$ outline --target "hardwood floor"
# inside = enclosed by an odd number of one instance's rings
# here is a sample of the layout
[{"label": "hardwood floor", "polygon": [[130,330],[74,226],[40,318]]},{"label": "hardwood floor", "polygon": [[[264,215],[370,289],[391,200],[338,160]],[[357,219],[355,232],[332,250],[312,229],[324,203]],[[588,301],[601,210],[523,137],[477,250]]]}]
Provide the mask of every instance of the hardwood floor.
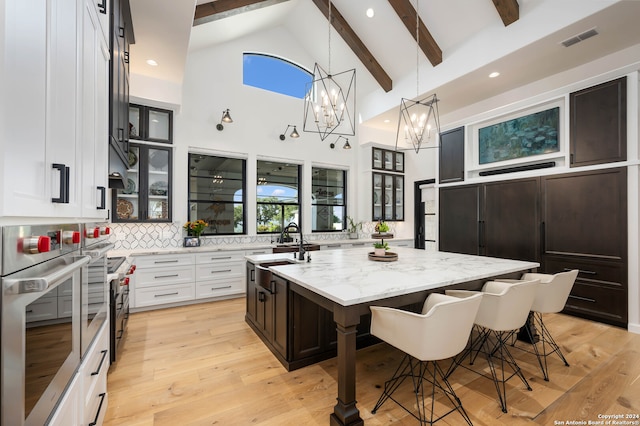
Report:
[{"label": "hardwood floor", "polygon": [[[291,372],[285,370],[244,321],[245,302],[243,298],[132,314],[119,360],[111,368],[108,378],[109,403],[104,426],[171,425],[326,425],[335,404],[337,370],[333,359]],[[455,371],[450,380],[475,425],[558,425],[573,421],[599,421],[601,415],[628,415],[637,417],[619,420],[640,421],[640,336],[622,329],[559,314],[545,317],[545,321],[561,346],[570,366],[566,368],[556,355],[549,358],[550,382],[544,381],[534,356],[519,350],[512,350],[533,390],[528,392],[517,378],[509,379],[507,398],[509,413],[500,410],[494,385],[490,380],[461,368]],[[398,366],[400,352],[385,343],[357,351],[357,393],[360,412],[367,425],[414,425],[418,422],[390,400],[374,416],[370,413],[381,392],[380,388]],[[464,422],[456,412],[436,423],[440,425],[459,425]]]}]

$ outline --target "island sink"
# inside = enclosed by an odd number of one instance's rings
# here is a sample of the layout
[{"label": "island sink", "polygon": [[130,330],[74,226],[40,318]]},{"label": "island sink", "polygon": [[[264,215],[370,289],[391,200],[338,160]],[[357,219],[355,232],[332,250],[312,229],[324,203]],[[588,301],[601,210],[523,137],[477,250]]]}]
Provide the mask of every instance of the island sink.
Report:
[{"label": "island sink", "polygon": [[295,261],[286,260],[286,259],[284,260],[280,260],[261,263],[255,265],[255,280],[258,285],[268,291],[272,294],[274,294],[273,281],[273,274],[269,267],[274,266],[286,265],[295,263]]}]

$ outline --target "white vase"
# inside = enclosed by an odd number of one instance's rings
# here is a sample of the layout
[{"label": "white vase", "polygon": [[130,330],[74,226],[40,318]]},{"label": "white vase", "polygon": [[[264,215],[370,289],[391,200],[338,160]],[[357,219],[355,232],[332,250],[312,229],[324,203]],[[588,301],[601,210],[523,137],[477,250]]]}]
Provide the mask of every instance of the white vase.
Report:
[{"label": "white vase", "polygon": [[377,256],[385,256],[386,250],[383,248],[374,248],[374,255]]}]

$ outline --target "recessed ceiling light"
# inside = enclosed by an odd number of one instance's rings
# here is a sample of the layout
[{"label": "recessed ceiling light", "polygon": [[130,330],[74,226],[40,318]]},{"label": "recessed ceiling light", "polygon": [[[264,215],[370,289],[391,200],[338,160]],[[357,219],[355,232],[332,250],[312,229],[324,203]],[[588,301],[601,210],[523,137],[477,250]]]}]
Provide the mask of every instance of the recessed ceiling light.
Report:
[{"label": "recessed ceiling light", "polygon": [[158,64],[155,60],[151,59],[149,59],[145,62],[149,65],[152,66],[157,66]]},{"label": "recessed ceiling light", "polygon": [[495,78],[499,76],[501,74],[498,72],[493,72],[489,74],[490,79],[491,78]]},{"label": "recessed ceiling light", "polygon": [[372,18],[375,14],[374,10],[372,8],[368,8],[366,11],[366,16],[370,18]]},{"label": "recessed ceiling light", "polygon": [[386,119],[385,118],[384,123],[389,123],[390,121],[390,119]]}]

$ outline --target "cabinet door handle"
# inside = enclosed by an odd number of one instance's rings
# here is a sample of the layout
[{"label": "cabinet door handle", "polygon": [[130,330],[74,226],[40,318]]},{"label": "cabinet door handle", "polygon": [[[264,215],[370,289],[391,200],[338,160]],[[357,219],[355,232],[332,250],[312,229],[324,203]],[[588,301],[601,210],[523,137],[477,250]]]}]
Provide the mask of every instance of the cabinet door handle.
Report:
[{"label": "cabinet door handle", "polygon": [[106,349],[101,351],[102,355],[100,362],[96,371],[90,373],[92,374],[89,375],[93,376],[98,375],[100,372],[102,366],[106,357],[106,355],[108,352]]},{"label": "cabinet door handle", "polygon": [[231,285],[227,285],[227,286],[216,287],[212,287],[211,290],[214,291],[212,290],[225,289],[233,287]]},{"label": "cabinet door handle", "polygon": [[172,259],[174,260],[155,261],[154,262],[155,264],[172,263],[176,263],[180,260],[176,259]]},{"label": "cabinet door handle", "polygon": [[222,260],[229,259],[233,258],[230,256],[226,256],[228,257],[212,257],[209,259],[213,261],[216,260]]},{"label": "cabinet door handle", "polygon": [[[579,274],[596,275],[597,275],[597,272],[593,271],[578,269],[579,273]],[[564,271],[570,271],[574,269],[568,268],[564,268]]]},{"label": "cabinet door handle", "polygon": [[101,399],[97,410],[96,415],[93,422],[89,423],[89,425],[87,426],[96,426],[98,422],[99,417],[104,401],[106,394],[107,393],[100,393],[99,396]]},{"label": "cabinet door handle", "polygon": [[260,302],[264,302],[265,300],[265,293],[261,292],[258,292],[258,301]]},{"label": "cabinet door handle", "polygon": [[156,276],[154,277],[155,279],[164,278],[177,277],[180,275],[178,274],[171,274],[169,275],[164,275]]},{"label": "cabinet door handle", "polygon": [[569,295],[569,298],[576,299],[578,300],[592,302],[592,303],[597,301],[594,299],[577,296],[571,295]]},{"label": "cabinet door handle", "polygon": [[119,128],[117,129],[118,135],[118,141],[124,143],[124,130],[123,128]]},{"label": "cabinet door handle", "polygon": [[52,203],[69,203],[69,184],[70,168],[64,164],[58,163],[53,163],[52,168],[60,172],[59,197],[52,198]]},{"label": "cabinet door handle", "polygon": [[120,38],[124,38],[125,34],[125,28],[121,26],[118,29],[118,35]]},{"label": "cabinet door handle", "polygon": [[220,273],[231,272],[231,269],[226,269],[224,270],[216,270],[210,271],[211,274]]},{"label": "cabinet door handle", "polygon": [[171,292],[173,293],[159,294],[154,295],[154,297],[163,297],[168,296],[177,295],[180,293],[178,292]]},{"label": "cabinet door handle", "polygon": [[546,226],[545,222],[541,222],[540,228],[541,240],[541,254],[544,255],[546,250],[546,240],[545,242],[546,234]]},{"label": "cabinet door handle", "polygon": [[106,14],[106,0],[102,0],[101,2],[97,4],[98,9],[100,13],[105,14]]},{"label": "cabinet door handle", "polygon": [[100,196],[100,203],[97,207],[97,209],[101,210],[106,209],[106,188],[103,186],[98,186],[97,188],[101,195]]}]

